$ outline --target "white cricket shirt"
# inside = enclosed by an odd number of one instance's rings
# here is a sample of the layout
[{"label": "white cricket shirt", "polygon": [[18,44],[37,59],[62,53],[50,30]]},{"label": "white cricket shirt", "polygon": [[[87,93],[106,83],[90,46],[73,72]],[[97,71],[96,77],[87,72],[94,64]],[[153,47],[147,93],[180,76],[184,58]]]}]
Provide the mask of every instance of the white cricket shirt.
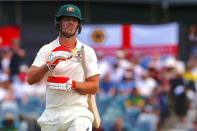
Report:
[{"label": "white cricket shirt", "polygon": [[[59,91],[48,88],[46,88],[46,108],[42,115],[38,120],[39,125],[40,124],[55,124],[59,122],[60,120],[66,122],[68,122],[79,116],[88,116],[93,122],[93,115],[88,109],[88,102],[87,104],[88,95],[82,95],[73,90],[69,91],[70,92],[63,91]],[[80,60],[77,59],[82,57],[84,57],[80,54],[78,58],[74,57],[69,60],[59,62],[55,68],[54,70],[55,74],[55,75],[69,77],[73,79],[75,81],[81,82],[85,81],[85,77],[83,67]],[[84,50],[88,64],[86,64],[87,69],[86,70],[87,74],[85,75],[88,77],[96,75],[101,73],[100,72],[97,63],[97,58],[95,52],[92,48],[82,43],[77,39],[76,49],[77,48],[79,49],[84,45]],[[39,67],[46,63],[48,57],[52,50],[60,45],[59,40],[59,36],[58,38],[50,43],[43,46],[39,51],[32,65],[33,66]],[[48,75],[51,75],[50,71],[45,77],[45,84]]]}]

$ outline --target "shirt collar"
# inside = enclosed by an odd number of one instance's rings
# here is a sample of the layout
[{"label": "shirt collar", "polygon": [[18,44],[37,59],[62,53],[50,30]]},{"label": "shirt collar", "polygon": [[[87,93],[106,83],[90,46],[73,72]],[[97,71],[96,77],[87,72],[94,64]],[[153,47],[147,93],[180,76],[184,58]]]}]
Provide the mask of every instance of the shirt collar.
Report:
[{"label": "shirt collar", "polygon": [[[59,37],[57,37],[57,40],[56,38],[54,42],[56,47],[60,46]],[[83,44],[77,39],[76,49],[77,48],[81,48],[81,47]]]}]

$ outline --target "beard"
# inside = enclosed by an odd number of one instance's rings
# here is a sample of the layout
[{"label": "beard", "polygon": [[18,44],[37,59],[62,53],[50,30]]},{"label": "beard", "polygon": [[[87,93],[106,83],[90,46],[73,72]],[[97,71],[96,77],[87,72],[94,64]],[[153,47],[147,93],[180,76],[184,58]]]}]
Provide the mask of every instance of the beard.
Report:
[{"label": "beard", "polygon": [[[61,37],[62,36],[68,38],[69,38],[73,37],[76,33],[77,29],[72,33],[73,27],[70,28],[68,27],[65,28],[60,28]],[[65,31],[62,30],[64,29]],[[70,31],[67,31],[68,30]]]}]

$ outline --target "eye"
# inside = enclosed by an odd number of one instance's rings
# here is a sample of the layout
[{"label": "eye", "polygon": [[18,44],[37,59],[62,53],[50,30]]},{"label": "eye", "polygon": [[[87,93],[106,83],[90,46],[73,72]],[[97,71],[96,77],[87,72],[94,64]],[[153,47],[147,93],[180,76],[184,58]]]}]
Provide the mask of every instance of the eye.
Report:
[{"label": "eye", "polygon": [[78,22],[78,19],[76,18],[71,19],[75,22]]}]

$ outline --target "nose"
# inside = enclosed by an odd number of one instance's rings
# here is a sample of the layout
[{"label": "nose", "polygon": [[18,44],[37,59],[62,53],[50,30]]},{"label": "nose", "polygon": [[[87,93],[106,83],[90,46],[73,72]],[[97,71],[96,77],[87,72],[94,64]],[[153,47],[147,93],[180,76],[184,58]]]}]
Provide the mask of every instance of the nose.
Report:
[{"label": "nose", "polygon": [[63,24],[68,25],[73,25],[74,23],[74,21],[70,20],[66,20],[68,21],[62,21]]},{"label": "nose", "polygon": [[73,21],[69,21],[65,24],[69,26],[70,24],[71,26],[74,25]]},{"label": "nose", "polygon": [[67,22],[70,24],[74,24],[74,21],[70,20]]}]

